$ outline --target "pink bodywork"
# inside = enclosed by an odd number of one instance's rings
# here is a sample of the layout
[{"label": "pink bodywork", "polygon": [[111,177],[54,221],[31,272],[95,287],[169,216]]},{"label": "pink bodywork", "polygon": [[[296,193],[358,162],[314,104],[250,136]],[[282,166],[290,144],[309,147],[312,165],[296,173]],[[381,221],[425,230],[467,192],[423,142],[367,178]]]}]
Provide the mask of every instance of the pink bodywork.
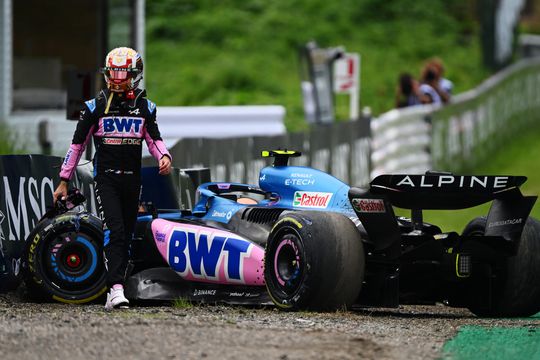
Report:
[{"label": "pink bodywork", "polygon": [[[213,283],[237,285],[242,284],[247,285],[260,286],[264,286],[264,249],[258,245],[236,234],[223,230],[196,225],[174,222],[163,219],[157,219],[152,222],[151,227],[156,246],[167,263],[183,278],[187,280]],[[246,247],[246,251],[241,252],[239,259],[239,269],[240,279],[231,278],[228,266],[230,259],[230,252],[225,249],[225,246],[216,246],[221,249],[219,255],[216,265],[215,276],[207,275],[206,271],[202,271],[198,274],[194,272],[192,262],[198,261],[191,258],[188,245],[181,253],[182,258],[186,261],[185,271],[179,271],[170,261],[170,249],[174,248],[175,244],[171,244],[171,238],[175,232],[191,233],[192,239],[196,239],[198,248],[202,233],[209,247],[213,246],[214,239],[219,238],[230,238]],[[199,268],[204,269],[203,260],[199,260]]]}]

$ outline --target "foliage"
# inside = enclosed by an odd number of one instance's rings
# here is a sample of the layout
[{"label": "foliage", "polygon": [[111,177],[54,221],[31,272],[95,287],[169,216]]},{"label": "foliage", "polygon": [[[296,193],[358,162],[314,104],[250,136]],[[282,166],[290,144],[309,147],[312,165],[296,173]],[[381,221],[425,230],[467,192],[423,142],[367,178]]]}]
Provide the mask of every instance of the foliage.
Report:
[{"label": "foliage", "polygon": [[193,305],[191,301],[187,298],[180,297],[175,299],[174,299],[172,303],[172,306],[179,309],[185,309],[193,307]]},{"label": "foliage", "polygon": [[0,138],[4,140],[0,142],[0,155],[5,155],[18,154],[25,153],[24,148],[16,145],[17,142],[14,135],[10,129],[8,124],[4,121],[0,120]]},{"label": "foliage", "polygon": [[[540,126],[536,126],[509,143],[482,166],[474,171],[475,174],[484,175],[523,175],[528,177],[527,182],[521,187],[521,191],[526,195],[536,195],[540,194],[540,163],[535,160],[540,158],[540,145],[537,140],[540,136]],[[456,231],[461,232],[467,223],[475,217],[480,216],[487,215],[489,208],[489,204],[479,206],[468,209],[452,211],[425,211],[424,218],[425,221],[442,226],[442,231]],[[540,206],[537,202],[530,215],[540,219]],[[405,216],[411,216],[404,210],[399,209],[398,214]]]},{"label": "foliage", "polygon": [[362,106],[370,106],[375,113],[380,113],[393,107],[395,85],[400,72],[407,71],[418,77],[423,61],[436,55],[445,61],[448,78],[454,81],[456,91],[460,92],[473,87],[489,74],[482,68],[477,22],[474,17],[475,1],[418,0],[414,1],[342,0],[333,1],[319,0],[162,0],[147,3],[147,44],[146,59],[147,77],[146,84],[152,97],[161,105],[212,105],[283,104],[287,110],[286,126],[290,131],[304,128],[298,58],[298,48],[314,38],[321,47],[344,45],[348,51],[361,53],[362,59],[361,90]]}]

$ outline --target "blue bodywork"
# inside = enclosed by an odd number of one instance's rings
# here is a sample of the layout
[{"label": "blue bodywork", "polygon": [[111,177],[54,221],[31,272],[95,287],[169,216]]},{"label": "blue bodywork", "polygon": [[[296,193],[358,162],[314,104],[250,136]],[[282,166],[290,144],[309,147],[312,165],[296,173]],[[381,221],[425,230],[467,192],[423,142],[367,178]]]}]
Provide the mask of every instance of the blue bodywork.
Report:
[{"label": "blue bodywork", "polygon": [[[349,217],[356,217],[348,197],[349,186],[331,175],[309,167],[291,166],[269,166],[262,169],[259,176],[259,187],[248,184],[215,182],[205,183],[198,187],[196,203],[190,215],[184,215],[177,213],[169,213],[159,214],[159,218],[178,219],[194,218],[204,221],[213,221],[227,224],[235,213],[247,206],[271,208],[272,207],[296,210],[306,210],[340,212]],[[260,197],[257,204],[252,205],[240,204],[232,197],[223,196],[227,194],[242,193],[248,197],[255,191]],[[139,221],[150,220],[151,216],[139,217]]]}]

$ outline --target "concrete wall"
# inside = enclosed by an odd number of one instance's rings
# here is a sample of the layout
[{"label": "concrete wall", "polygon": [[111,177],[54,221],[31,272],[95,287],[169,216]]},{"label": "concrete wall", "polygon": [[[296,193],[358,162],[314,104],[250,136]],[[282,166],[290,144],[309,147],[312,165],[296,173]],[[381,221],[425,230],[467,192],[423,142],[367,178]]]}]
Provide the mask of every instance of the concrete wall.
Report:
[{"label": "concrete wall", "polygon": [[0,121],[4,120],[11,110],[12,68],[12,0],[1,0],[0,3],[0,80]]}]

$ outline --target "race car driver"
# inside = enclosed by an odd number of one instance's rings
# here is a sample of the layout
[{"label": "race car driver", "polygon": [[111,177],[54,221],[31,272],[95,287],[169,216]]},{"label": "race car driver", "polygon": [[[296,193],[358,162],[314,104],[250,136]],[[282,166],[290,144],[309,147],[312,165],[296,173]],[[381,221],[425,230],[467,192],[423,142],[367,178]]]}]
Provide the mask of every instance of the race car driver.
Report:
[{"label": "race car driver", "polygon": [[124,283],[128,266],[128,258],[129,246],[137,216],[141,182],[140,178],[142,139],[146,141],[149,151],[159,164],[159,173],[164,176],[170,173],[172,159],[161,138],[156,119],[156,105],[146,98],[146,92],[138,87],[142,78],[143,64],[141,56],[135,50],[125,47],[112,49],[106,57],[103,71],[107,87],[101,91],[95,99],[86,101],[74,134],[72,142],[61,168],[60,176],[61,180],[54,194],[55,201],[67,195],[68,185],[89,139],[93,136],[96,151],[93,159],[94,169],[95,193],[99,215],[103,221],[105,266],[107,270],[107,284],[110,288],[105,305],[106,310],[128,307],[129,302],[124,295]]}]

